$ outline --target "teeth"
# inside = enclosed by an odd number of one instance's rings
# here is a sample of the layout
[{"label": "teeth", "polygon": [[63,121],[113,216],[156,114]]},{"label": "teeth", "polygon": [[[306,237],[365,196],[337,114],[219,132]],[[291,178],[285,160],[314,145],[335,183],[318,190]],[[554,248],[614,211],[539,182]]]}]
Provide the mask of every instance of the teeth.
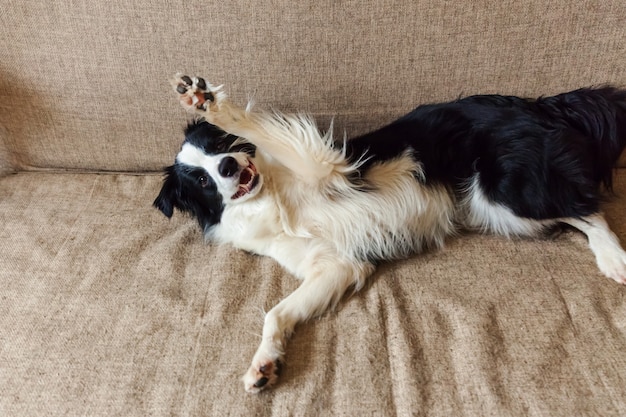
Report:
[{"label": "teeth", "polygon": [[254,172],[249,168],[247,168],[247,169],[250,174],[250,179],[246,185],[251,185],[252,181],[253,183],[254,177]]},{"label": "teeth", "polygon": [[[240,183],[238,187],[238,191],[233,195],[232,199],[237,199],[250,192],[251,187],[255,180],[257,175],[256,170],[250,166],[248,166],[241,172],[240,177],[240,181],[241,179],[245,180],[248,179],[246,183]],[[249,177],[242,177],[242,175],[246,175]]]}]

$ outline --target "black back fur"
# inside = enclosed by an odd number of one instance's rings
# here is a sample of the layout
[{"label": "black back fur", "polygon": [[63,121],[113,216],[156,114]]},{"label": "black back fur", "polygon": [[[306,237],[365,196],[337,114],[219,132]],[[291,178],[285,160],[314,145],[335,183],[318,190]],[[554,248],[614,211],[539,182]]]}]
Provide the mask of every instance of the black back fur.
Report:
[{"label": "black back fur", "polygon": [[587,216],[598,211],[600,183],[610,190],[612,183],[612,170],[626,144],[626,91],[610,87],[594,89],[583,89],[535,100],[509,96],[492,95],[472,96],[448,103],[421,106],[391,124],[373,132],[348,141],[348,154],[352,160],[369,157],[360,169],[364,170],[379,161],[393,159],[410,150],[416,160],[422,162],[427,184],[443,184],[458,192],[468,186],[468,180],[478,174],[480,185],[491,201],[506,205],[518,216],[535,219]]}]

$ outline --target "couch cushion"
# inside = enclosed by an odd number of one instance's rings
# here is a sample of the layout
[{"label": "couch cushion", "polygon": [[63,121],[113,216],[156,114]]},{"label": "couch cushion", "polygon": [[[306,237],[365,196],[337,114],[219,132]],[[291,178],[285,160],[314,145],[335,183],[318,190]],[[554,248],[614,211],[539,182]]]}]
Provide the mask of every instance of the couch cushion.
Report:
[{"label": "couch cushion", "polygon": [[[599,275],[584,236],[570,230],[552,240],[506,240],[498,237],[469,235],[451,239],[445,250],[382,266],[363,292],[346,296],[336,311],[298,327],[287,349],[287,363],[280,384],[258,397],[245,394],[240,380],[259,341],[263,313],[296,288],[298,283],[271,260],[204,243],[195,222],[177,214],[169,221],[149,205],[160,187],[160,176],[21,173],[0,178],[0,297],[0,408],[6,416],[81,415],[123,416],[210,415],[626,415],[623,353],[626,349],[624,288]],[[607,217],[621,240],[626,241],[625,201],[619,199],[606,206]],[[626,171],[621,170],[617,180],[617,193],[626,196]]]},{"label": "couch cushion", "polygon": [[5,0],[4,8],[12,12],[0,15],[0,123],[9,133],[5,140],[20,168],[56,168],[113,171],[154,171],[171,162],[181,140],[181,132],[186,116],[176,103],[167,81],[175,71],[202,74],[215,83],[225,83],[235,99],[242,104],[251,96],[264,107],[311,112],[326,127],[332,115],[337,115],[337,132],[352,134],[382,125],[421,103],[477,93],[508,93],[535,96],[601,83],[626,84],[626,54],[621,46],[626,38],[626,9],[621,1],[547,2],[543,0],[448,2],[382,0],[363,5],[332,0],[267,2],[243,1],[130,2],[121,0],[75,2],[69,11],[66,1]]}]

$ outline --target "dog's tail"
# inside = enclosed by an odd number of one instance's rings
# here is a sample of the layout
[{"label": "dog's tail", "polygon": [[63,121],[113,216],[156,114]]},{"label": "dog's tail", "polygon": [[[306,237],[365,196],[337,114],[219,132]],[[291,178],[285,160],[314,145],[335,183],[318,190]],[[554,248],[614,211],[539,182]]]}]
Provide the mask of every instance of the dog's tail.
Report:
[{"label": "dog's tail", "polygon": [[543,109],[554,117],[564,121],[569,126],[588,137],[593,142],[592,149],[595,162],[595,171],[598,179],[610,191],[612,187],[612,172],[622,152],[626,146],[626,90],[608,86],[596,88],[584,88],[550,97],[541,98],[537,102]]}]

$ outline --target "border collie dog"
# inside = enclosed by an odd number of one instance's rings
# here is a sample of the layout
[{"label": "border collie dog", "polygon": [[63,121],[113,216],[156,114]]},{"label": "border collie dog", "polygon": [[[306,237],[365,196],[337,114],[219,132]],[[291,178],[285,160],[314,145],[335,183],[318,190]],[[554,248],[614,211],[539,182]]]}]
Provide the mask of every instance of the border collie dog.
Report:
[{"label": "border collie dog", "polygon": [[296,324],[319,314],[336,304],[349,287],[360,289],[378,262],[406,257],[420,251],[442,247],[446,237],[462,229],[512,236],[535,236],[558,223],[570,225],[586,234],[601,273],[619,283],[626,284],[626,254],[600,212],[601,189],[611,190],[612,171],[626,143],[626,90],[609,87],[582,89],[554,96],[534,99],[495,95],[472,96],[447,103],[420,106],[391,124],[352,140],[334,141],[331,132],[321,133],[310,117],[258,112],[231,104],[223,90],[199,78],[177,74],[172,83],[182,105],[202,119],[190,124],[174,164],[166,169],[163,185],[154,205],[170,218],[175,208],[196,218],[208,240],[271,257],[303,282],[298,289],[265,314],[261,343],[243,380],[246,390],[256,393],[276,382],[283,359],[286,341]]}]

